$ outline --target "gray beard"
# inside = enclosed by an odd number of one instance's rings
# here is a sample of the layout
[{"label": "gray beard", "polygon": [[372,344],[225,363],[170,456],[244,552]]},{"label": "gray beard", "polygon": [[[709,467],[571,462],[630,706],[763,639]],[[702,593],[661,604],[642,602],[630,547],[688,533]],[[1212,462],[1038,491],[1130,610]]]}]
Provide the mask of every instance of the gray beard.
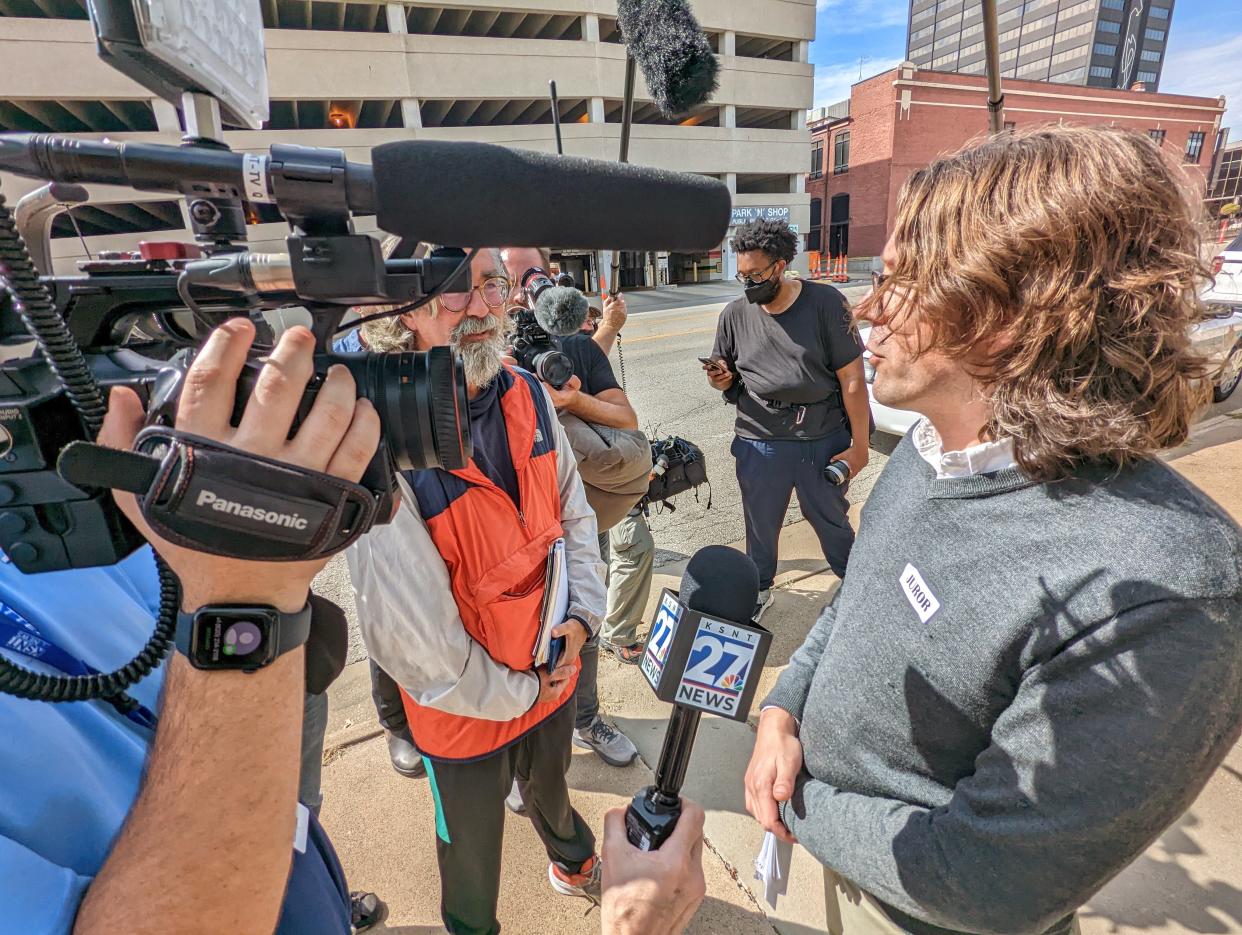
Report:
[{"label": "gray beard", "polygon": [[[508,318],[490,314],[483,319],[467,317],[455,328],[451,336],[451,345],[455,353],[461,356],[466,383],[471,387],[485,388],[493,381],[503,368],[501,357],[508,347]],[[494,329],[493,334],[484,341],[462,341],[465,336],[486,332]]]}]

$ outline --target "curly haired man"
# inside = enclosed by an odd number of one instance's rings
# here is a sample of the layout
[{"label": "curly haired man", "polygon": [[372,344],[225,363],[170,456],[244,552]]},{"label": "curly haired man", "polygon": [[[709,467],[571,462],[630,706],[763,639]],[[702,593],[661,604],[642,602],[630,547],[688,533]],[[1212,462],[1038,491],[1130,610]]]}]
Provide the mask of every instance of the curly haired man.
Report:
[{"label": "curly haired man", "polygon": [[[735,438],[732,447],[744,512],[747,552],[760,570],[760,593],[755,620],[772,604],[771,590],[776,569],[778,539],[792,493],[796,490],[801,510],[815,532],[832,571],[843,578],[854,537],[848,516],[847,482],[867,465],[870,416],[862,360],[862,349],[841,293],[831,286],[786,277],[785,272],[797,251],[797,236],[786,222],[758,220],[740,228],[730,244],[738,256],[738,278],[746,294],[725,307],[719,318],[712,358],[704,366],[710,386],[723,392],[726,402],[736,405]],[[833,460],[849,467],[844,483],[837,485],[826,480],[823,469]]]},{"label": "curly haired man", "polygon": [[1064,127],[1001,135],[914,172],[902,191],[882,277],[859,311],[870,323],[877,401],[924,415],[896,449],[868,500],[845,582],[766,699],[746,784],[747,809],[779,837],[796,836],[828,869],[829,927],[835,933],[1062,933],[1076,931],[1075,912],[1185,811],[1238,737],[1242,723],[1242,555],[1239,529],[1220,508],[1155,457],[1184,441],[1208,385],[1187,334],[1199,316],[1195,288],[1204,280],[1194,210],[1156,146],[1143,135],[1110,129]]}]

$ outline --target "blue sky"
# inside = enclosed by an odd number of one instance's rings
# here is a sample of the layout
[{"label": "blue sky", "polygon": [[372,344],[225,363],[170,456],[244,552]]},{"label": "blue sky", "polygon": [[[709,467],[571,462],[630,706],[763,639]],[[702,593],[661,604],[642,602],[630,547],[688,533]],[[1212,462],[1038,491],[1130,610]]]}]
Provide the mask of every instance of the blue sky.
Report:
[{"label": "blue sky", "polygon": [[[826,106],[848,97],[850,84],[859,80],[860,72],[865,78],[893,67],[904,56],[908,3],[903,0],[817,0],[817,37],[811,47],[810,58],[816,67],[815,106]],[[1224,13],[1234,0],[1176,0],[1170,31],[1168,52],[1161,80],[1160,91],[1210,96],[1225,94],[1230,104],[1223,125],[1233,125],[1232,140],[1242,139],[1242,18]]]}]

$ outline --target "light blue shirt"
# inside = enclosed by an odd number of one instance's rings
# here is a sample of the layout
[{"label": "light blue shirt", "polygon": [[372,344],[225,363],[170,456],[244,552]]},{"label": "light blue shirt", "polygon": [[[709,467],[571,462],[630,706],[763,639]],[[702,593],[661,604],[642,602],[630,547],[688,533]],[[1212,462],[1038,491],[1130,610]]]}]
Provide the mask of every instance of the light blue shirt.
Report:
[{"label": "light blue shirt", "polygon": [[[0,692],[0,935],[68,935],[82,898],[106,858],[137,795],[153,734],[103,701],[56,703],[28,701]],[[158,580],[151,550],[145,547],[116,566],[25,575],[0,555],[0,602],[35,626],[45,639],[98,670],[109,672],[129,662],[151,637],[158,600]],[[296,853],[278,934],[349,933],[349,903],[343,874],[326,836],[312,818],[307,852]],[[127,690],[138,702],[157,713],[164,674],[163,666]],[[58,674],[57,670],[6,649],[0,639],[0,650],[8,660],[36,671]]]},{"label": "light blue shirt", "polygon": [[[38,935],[70,931],[81,897],[105,859],[136,796],[152,734],[101,701],[62,703],[37,702],[0,694],[0,935]],[[26,575],[6,560],[0,561],[0,601],[34,625],[46,639],[99,670],[110,671],[131,661],[152,633],[158,600],[158,582],[151,550],[144,548],[116,566]],[[129,689],[130,696],[156,711],[164,674],[162,667]],[[58,671],[0,646],[7,659],[29,669],[56,675]]]}]

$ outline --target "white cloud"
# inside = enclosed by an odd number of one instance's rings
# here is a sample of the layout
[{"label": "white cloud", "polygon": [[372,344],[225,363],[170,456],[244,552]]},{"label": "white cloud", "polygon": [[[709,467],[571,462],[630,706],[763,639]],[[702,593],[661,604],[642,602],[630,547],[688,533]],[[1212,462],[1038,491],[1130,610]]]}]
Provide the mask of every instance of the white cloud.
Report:
[{"label": "white cloud", "polygon": [[908,4],[899,0],[817,0],[817,40],[831,40],[834,35],[861,34],[908,24]]},{"label": "white cloud", "polygon": [[1223,127],[1234,123],[1231,140],[1235,141],[1242,136],[1242,69],[1237,65],[1242,59],[1242,33],[1220,41],[1218,37],[1198,36],[1180,37],[1174,32],[1171,36],[1171,47],[1163,67],[1160,84],[1160,92],[1187,94],[1212,97],[1224,94],[1229,105],[1222,122]]},{"label": "white cloud", "polygon": [[[857,62],[830,65],[815,65],[814,107],[826,107],[848,98],[850,94],[850,87],[859,80],[859,66]],[[862,74],[864,79],[891,69],[901,62],[900,58],[863,61]]]}]

